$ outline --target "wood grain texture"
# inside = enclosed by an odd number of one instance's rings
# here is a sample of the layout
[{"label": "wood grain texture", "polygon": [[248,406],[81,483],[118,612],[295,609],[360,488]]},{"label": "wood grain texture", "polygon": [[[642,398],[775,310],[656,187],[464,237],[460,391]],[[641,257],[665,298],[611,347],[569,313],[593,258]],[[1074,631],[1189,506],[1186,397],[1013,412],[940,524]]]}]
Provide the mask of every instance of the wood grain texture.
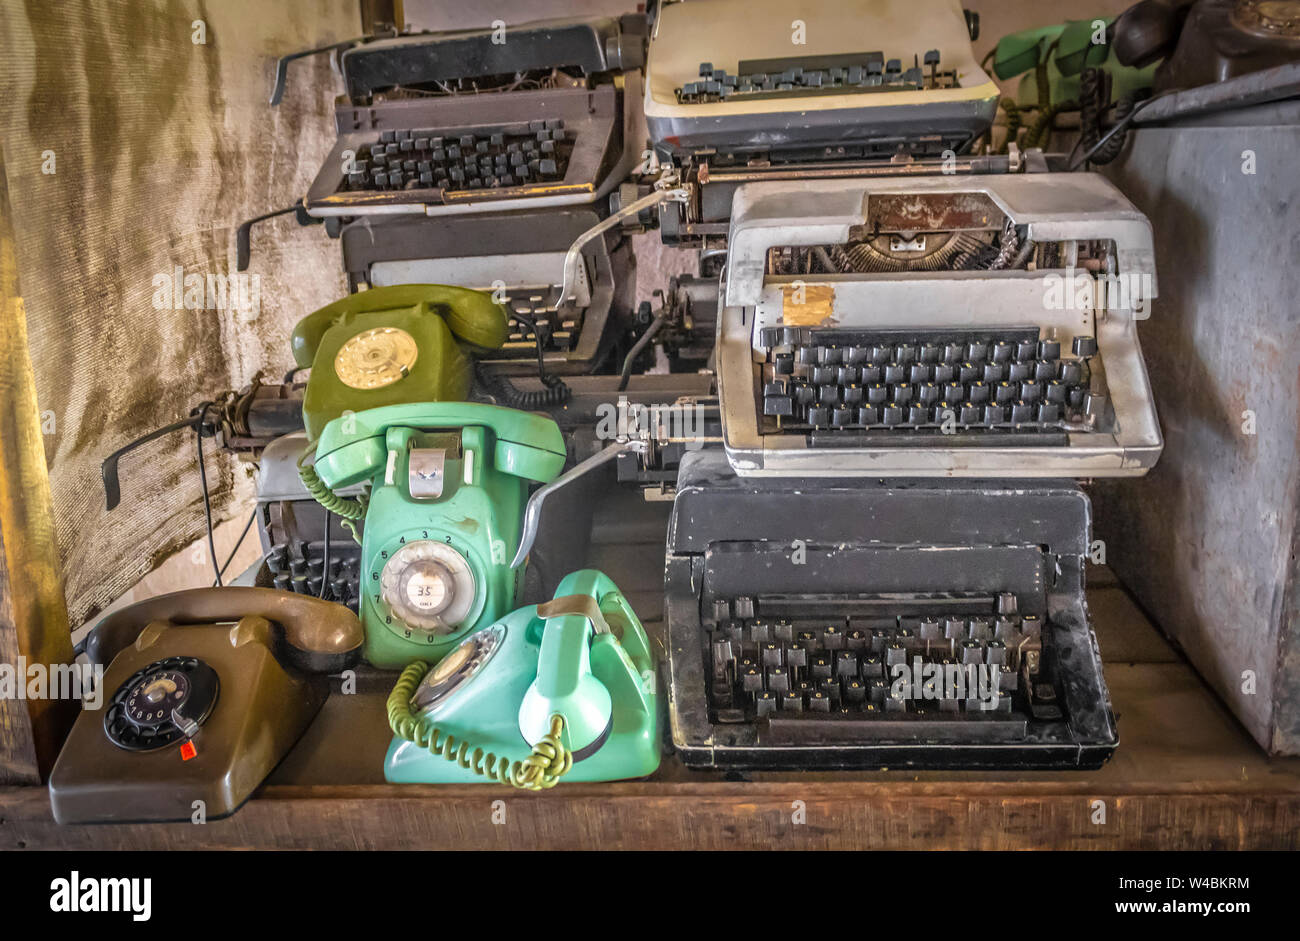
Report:
[{"label": "wood grain texture", "polygon": [[[230,819],[193,824],[60,827],[51,820],[47,797],[41,789],[0,789],[0,849],[32,849],[510,849],[991,849],[1294,849],[1300,846],[1300,794],[1248,788],[1159,787],[1117,794],[1081,790],[1069,784],[989,784],[955,787],[952,783],[752,782],[746,783],[571,785],[538,796],[483,787],[390,786],[318,787],[268,787]],[[1107,801],[1107,823],[1092,823],[1096,799]],[[803,801],[806,823],[793,823],[794,801]],[[504,801],[504,823],[493,823],[494,801]]]}]

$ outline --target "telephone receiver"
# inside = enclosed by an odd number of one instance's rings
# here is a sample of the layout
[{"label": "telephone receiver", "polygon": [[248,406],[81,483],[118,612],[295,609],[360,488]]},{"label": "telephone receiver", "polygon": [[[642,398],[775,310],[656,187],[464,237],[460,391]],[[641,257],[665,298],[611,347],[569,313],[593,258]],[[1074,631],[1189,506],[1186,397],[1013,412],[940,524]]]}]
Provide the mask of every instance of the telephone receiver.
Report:
[{"label": "telephone receiver", "polygon": [[341,606],[311,596],[265,588],[230,586],[184,590],[146,599],[106,615],[92,630],[84,642],[84,652],[92,665],[107,666],[142,633],[143,626],[161,622],[174,625],[231,622],[246,617],[260,617],[277,626],[278,653],[291,668],[310,673],[335,673],[354,665],[360,657],[361,637],[355,616]]},{"label": "telephone receiver", "polygon": [[[386,758],[385,775],[388,781],[437,783],[491,781],[533,790],[551,787],[560,780],[603,781],[640,777],[654,772],[660,761],[657,678],[647,636],[627,600],[608,576],[596,570],[582,570],[565,577],[548,603],[521,608],[467,638],[433,670],[420,661],[407,667],[390,697],[387,709],[395,736]],[[468,755],[470,760],[446,760]]]},{"label": "telephone receiver", "polygon": [[454,429],[480,426],[494,432],[490,465],[502,473],[540,483],[551,481],[563,466],[567,451],[558,426],[549,417],[482,403],[440,402],[389,406],[357,413],[331,422],[321,436],[316,449],[315,469],[321,480],[334,490],[365,481],[384,469],[387,483],[391,456],[397,449],[388,445],[407,446],[412,442],[401,429]]},{"label": "telephone receiver", "polygon": [[197,811],[212,820],[234,812],[295,745],[329,695],[325,673],[337,673],[359,661],[364,636],[359,621],[346,607],[307,596],[265,588],[225,587],[182,591],[142,601],[106,616],[92,631],[84,647],[93,668],[105,669],[99,687],[74,724],[51,773],[49,787],[53,814],[59,823],[192,821]]},{"label": "telephone receiver", "polygon": [[[317,443],[314,466],[302,469],[306,487],[325,507],[350,519],[364,519],[359,593],[361,619],[366,633],[365,658],[375,666],[398,669],[418,658],[435,661],[458,644],[467,632],[496,619],[515,607],[521,580],[508,562],[518,543],[527,490],[532,483],[548,483],[561,473],[568,455],[563,436],[552,418],[481,403],[437,402],[386,406],[336,418],[326,426]],[[368,480],[372,488],[366,500],[343,500],[332,491]]]},{"label": "telephone receiver", "polygon": [[467,398],[474,377],[469,355],[501,348],[508,335],[509,313],[484,292],[453,286],[421,284],[403,284],[369,289],[345,297],[303,318],[292,331],[291,348],[298,368],[312,367],[303,402],[304,423],[310,441],[315,439],[329,420],[351,411],[412,402],[458,401]]}]

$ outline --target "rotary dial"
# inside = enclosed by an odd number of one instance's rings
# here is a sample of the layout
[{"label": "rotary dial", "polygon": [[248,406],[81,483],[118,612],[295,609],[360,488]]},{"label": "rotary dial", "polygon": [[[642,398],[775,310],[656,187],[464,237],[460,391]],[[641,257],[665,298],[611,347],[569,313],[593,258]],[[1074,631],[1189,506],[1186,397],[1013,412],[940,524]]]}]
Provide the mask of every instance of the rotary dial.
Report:
[{"label": "rotary dial", "polygon": [[382,327],[365,331],[350,338],[340,349],[335,359],[335,371],[340,380],[349,387],[364,390],[381,388],[397,381],[408,374],[418,357],[419,349],[413,337],[404,330],[393,327]]},{"label": "rotary dial", "polygon": [[400,621],[402,627],[439,635],[451,633],[469,614],[475,598],[475,581],[468,561],[451,546],[432,540],[420,540],[406,544],[387,561],[381,575],[381,598],[388,605],[395,621]]}]

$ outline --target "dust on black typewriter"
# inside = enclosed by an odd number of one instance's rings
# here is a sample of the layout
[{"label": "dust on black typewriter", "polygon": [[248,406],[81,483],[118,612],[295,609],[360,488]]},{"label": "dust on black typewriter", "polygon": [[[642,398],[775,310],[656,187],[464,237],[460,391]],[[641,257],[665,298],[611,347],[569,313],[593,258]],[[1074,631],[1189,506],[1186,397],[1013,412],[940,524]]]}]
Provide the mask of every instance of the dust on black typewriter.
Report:
[{"label": "dust on black typewriter", "polygon": [[713,603],[719,616],[710,629],[705,654],[711,720],[718,723],[750,723],[761,720],[834,720],[885,725],[899,721],[921,733],[925,722],[998,722],[1023,728],[1028,720],[1051,721],[1063,718],[1040,616],[1020,613],[1014,594],[1001,594],[992,606],[972,601],[966,611],[945,602],[946,612],[885,615],[879,610],[817,617],[759,616],[765,599],[739,598]]}]

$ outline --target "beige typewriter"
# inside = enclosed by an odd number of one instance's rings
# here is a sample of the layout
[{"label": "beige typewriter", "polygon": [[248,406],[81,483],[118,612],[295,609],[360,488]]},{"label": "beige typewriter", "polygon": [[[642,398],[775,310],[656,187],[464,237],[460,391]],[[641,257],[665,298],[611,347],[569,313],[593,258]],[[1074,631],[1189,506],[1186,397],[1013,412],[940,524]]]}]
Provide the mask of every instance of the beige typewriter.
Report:
[{"label": "beige typewriter", "polygon": [[958,150],[989,126],[997,110],[998,88],[975,61],[971,46],[972,25],[956,0],[756,0],[694,0],[663,3],[653,26],[647,58],[644,109],[652,138],[676,156],[714,152],[714,164],[732,154],[768,153],[773,160],[869,157],[899,149]]}]

